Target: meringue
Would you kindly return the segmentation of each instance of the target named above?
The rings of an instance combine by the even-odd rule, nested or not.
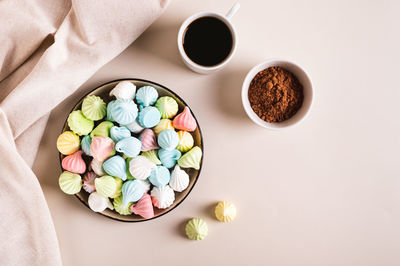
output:
[[[87,135],[83,137],[81,141],[81,147],[83,151],[87,156],[91,156],[90,149],[90,148],[92,141],[91,137],[88,135]]]
[[[181,156],[181,152],[180,152],[177,150],[176,149],[172,150],[159,149],[158,151],[158,155],[163,165],[168,168],[172,168],[175,165],[177,161]]]
[[[157,139],[158,141],[158,145],[162,148],[168,150],[172,150],[176,148],[179,142],[179,138],[177,133],[172,129],[166,129],[159,134]]]
[[[161,132],[167,129],[174,129],[173,124],[172,126],[172,121],[169,119],[161,119],[159,123],[153,128],[154,132],[158,135]]]
[[[151,151],[142,152],[143,157],[144,156],[150,161],[157,165],[158,165],[162,164],[158,157],[157,156],[157,151],[155,150],[149,150]]]
[[[139,123],[136,118],[136,120],[131,123],[127,125],[124,126],[127,128],[133,133],[137,134],[144,130],[144,129]]]
[[[195,119],[191,113],[190,109],[186,106],[182,112],[176,116],[173,120],[173,124],[174,128],[181,130],[192,132],[193,131],[197,128],[197,124]]]
[[[197,170],[201,169],[200,168],[200,164],[202,156],[202,150],[197,146],[195,146],[189,151],[184,154],[178,161],[178,165],[183,168],[193,168]]]
[[[112,107],[111,110],[111,115],[114,120],[118,123],[122,125],[126,125],[131,123],[134,122],[138,114],[138,109],[136,105],[132,100],[119,99],[114,102]]]
[[[139,200],[143,195],[145,190],[142,184],[135,180],[129,180],[124,183],[122,187],[122,202],[124,206],[126,206],[131,202],[135,202]]]
[[[142,145],[141,141],[134,137],[130,136],[128,137],[123,139],[118,142],[117,143],[115,147],[116,151],[123,153],[128,157],[136,157],[140,152]]]
[[[95,179],[95,187],[98,194],[105,197],[110,197],[114,195],[117,192],[118,186],[116,179],[114,177],[107,175],[105,175],[101,177]]]
[[[129,164],[129,170],[132,175],[134,178],[142,180],[146,179],[150,176],[152,169],[156,169],[156,165],[148,160],[145,156],[140,155],[131,160]]]
[[[80,136],[89,134],[92,130],[94,126],[94,122],[84,116],[81,110],[77,110],[72,112],[71,112],[68,117],[67,122],[70,129],[76,134]]]
[[[97,160],[102,162],[115,154],[115,150],[114,147],[115,145],[111,138],[107,137],[100,136],[96,137],[93,137],[90,149],[90,153],[92,154],[93,158]]]
[[[145,107],[152,105],[155,103],[158,97],[158,93],[156,89],[154,87],[150,86],[144,86],[140,88],[139,89],[136,94],[136,99],[139,104]]]
[[[173,203],[175,199],[175,196],[174,192],[170,186],[166,185],[167,186],[159,187],[154,187],[151,191],[151,196],[154,207],[155,206],[160,209],[164,209],[170,207]]]
[[[57,142],[57,148],[59,152],[65,155],[69,155],[72,154],[78,150],[79,150],[80,142],[79,138],[76,134],[71,131],[65,131],[58,137]]]
[[[124,159],[120,156],[119,155],[115,155],[104,162],[102,166],[105,172],[110,175],[114,177],[118,177],[122,179],[122,180],[126,180],[127,176],[126,171],[126,163]]]
[[[107,112],[106,116],[106,120],[108,121],[115,122],[115,121],[112,116],[111,110],[112,110],[116,101],[117,100],[112,100],[114,101],[110,101],[107,105],[106,114]]]
[[[147,151],[159,148],[157,144],[156,136],[153,130],[149,129],[146,129],[140,134],[139,139],[142,142],[141,151]]]
[[[137,179],[135,180],[140,183],[144,188],[144,193],[148,193],[150,191],[151,185],[150,181],[147,179],[143,180]]]
[[[177,132],[179,138],[179,142],[177,147],[175,148],[181,152],[186,152],[190,150],[193,146],[194,145],[194,141],[193,137],[189,132],[185,131],[181,131]]]
[[[163,118],[171,118],[177,114],[178,110],[178,105],[176,101],[171,97],[167,96],[163,96],[165,97],[160,97],[157,101],[155,105],[158,110],[160,111],[162,119]]]
[[[154,211],[150,195],[146,194],[144,194],[138,202],[130,207],[131,210],[134,214],[139,215],[145,219],[149,219],[154,217]]]
[[[103,162],[99,161],[95,159],[94,158],[91,162],[90,167],[92,171],[93,169],[93,173],[94,171],[98,176],[102,176],[106,174],[105,173],[102,167]]]
[[[188,187],[189,183],[189,175],[177,165],[174,169],[171,174],[171,178],[169,182],[169,186],[175,191],[177,192],[181,192],[185,190]]]
[[[203,240],[208,234],[208,227],[206,223],[203,219],[198,218],[194,218],[187,222],[185,229],[187,237],[192,240]]]
[[[94,192],[89,195],[88,202],[89,207],[95,212],[102,212],[106,209],[108,208],[112,210],[113,210],[113,206],[110,201],[107,197],[104,197],[99,194],[95,192]]]
[[[63,158],[62,163],[62,168],[67,171],[74,173],[81,174],[85,173],[86,169],[86,164],[83,159],[82,156],[83,151],[81,150],[79,150],[74,153]]]
[[[218,220],[222,222],[229,222],[236,218],[237,211],[235,205],[227,201],[223,201],[218,203],[215,209],[215,215]]]
[[[99,97],[94,95],[90,95],[85,97],[82,103],[82,112],[85,117],[92,120],[96,121],[100,120],[104,118],[107,112],[106,109],[106,105],[104,101]]]
[[[123,140],[123,139],[131,136],[131,134],[128,128],[124,127],[119,127],[115,126],[110,129],[110,136],[112,140],[116,143],[121,140]]]
[[[112,122],[108,121],[103,121],[97,126],[93,130],[90,134],[91,139],[92,138],[96,136],[100,136],[109,137],[110,135],[110,129],[115,126],[114,125]]]
[[[148,107],[144,107],[139,113],[138,117],[138,121],[142,127],[147,128],[151,128],[155,126],[160,122],[161,116],[161,115],[157,108],[156,108],[152,106],[146,106]]]
[[[80,175],[79,174],[75,174],[67,171],[65,171],[60,175],[59,180],[59,185],[62,191],[67,194],[72,195],[80,192],[82,185],[82,180]]]
[[[118,99],[122,99],[133,100],[135,96],[136,91],[136,87],[132,82],[126,81],[121,81],[112,89],[109,95],[111,96],[115,96]]]
[[[127,205],[123,205],[122,202],[122,195],[114,199],[113,204],[115,211],[122,215],[128,215],[132,214],[131,207],[132,203],[128,203]]]
[[[152,171],[149,178],[150,183],[157,187],[161,187],[166,185],[169,183],[170,179],[170,173],[168,169],[164,166],[157,166],[157,168],[152,170]]]
[[[88,172],[84,175],[83,180],[83,188],[86,192],[91,193],[95,191],[95,186],[94,181],[98,176],[93,172]]]

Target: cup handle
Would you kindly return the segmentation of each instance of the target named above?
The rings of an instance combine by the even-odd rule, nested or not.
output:
[[[225,16],[228,20],[230,20],[238,10],[240,8],[240,4],[239,3],[235,3]]]

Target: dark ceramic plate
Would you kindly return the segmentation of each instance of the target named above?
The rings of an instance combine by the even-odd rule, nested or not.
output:
[[[173,210],[186,198],[193,188],[199,177],[203,162],[204,152],[203,142],[201,130],[198,122],[194,114],[192,113],[196,120],[198,127],[192,134],[195,146],[199,146],[203,150],[203,155],[199,171],[191,168],[186,168],[185,171],[189,174],[190,180],[188,188],[182,192],[175,192],[175,201],[168,209],[162,209],[154,208],[155,216],[150,219],[145,219],[135,214],[129,215],[121,215],[113,210],[107,209],[99,214],[115,220],[126,222],[137,222],[150,220],[161,216]],[[150,81],[139,79],[121,79],[108,82],[96,88],[90,92],[81,99],[78,102],[71,111],[78,110],[80,109],[84,97],[88,95],[95,95],[99,96],[107,103],[113,99],[109,95],[110,90],[115,87],[117,83],[124,80],[132,82],[136,85],[137,88],[148,85],[152,86],[157,89],[159,96],[169,96],[174,98],[177,102],[179,106],[179,113],[187,105],[179,96],[169,89],[159,84]],[[88,199],[89,193],[83,190],[75,195],[83,204],[89,208],[88,203]],[[66,120],[62,132],[69,130]],[[65,156],[60,153],[60,168],[61,166],[61,161]]]

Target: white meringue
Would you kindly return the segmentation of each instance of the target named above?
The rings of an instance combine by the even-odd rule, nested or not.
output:
[[[136,87],[132,82],[126,81],[121,81],[111,90],[110,95],[110,96],[114,96],[118,99],[126,99],[133,100],[133,99],[135,96],[136,91]]]
[[[135,179],[139,180],[143,180],[147,179],[150,175],[152,170],[157,168],[157,166],[146,158],[147,157],[141,155],[132,159],[129,164],[129,170],[131,174]]]
[[[103,169],[102,166],[103,162],[101,162],[95,159],[93,159],[90,164],[91,168],[98,176],[102,176],[106,174]]]
[[[167,185],[163,187],[155,187],[151,190],[151,194],[153,205],[160,209],[164,209],[170,207],[173,203],[175,199],[175,195],[173,190],[172,189],[169,185]]]
[[[138,182],[142,184],[145,189],[145,193],[148,193],[150,190],[151,184],[149,180],[147,179],[144,180],[136,179]]]
[[[187,188],[189,184],[189,175],[177,165],[176,165],[174,169],[171,174],[171,178],[169,184],[170,186],[174,191],[181,192]]]
[[[112,210],[113,210],[113,206],[109,199],[100,195],[96,192],[94,192],[90,194],[88,200],[89,207],[95,212],[101,212],[108,208]]]
[[[143,131],[144,129],[139,123],[136,118],[136,120],[135,121],[127,125],[123,125],[127,128],[133,133],[137,134]]]

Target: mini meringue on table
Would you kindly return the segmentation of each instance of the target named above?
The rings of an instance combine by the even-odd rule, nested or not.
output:
[[[203,219],[197,218],[193,218],[186,224],[185,231],[188,238],[192,240],[203,240],[208,234],[208,228],[207,224]]]
[[[139,200],[143,195],[145,193],[145,189],[143,185],[139,182],[135,180],[129,180],[124,183],[122,187],[122,203],[125,207],[126,206],[131,202],[135,202]]]
[[[154,131],[157,135],[163,131],[167,129],[174,129],[173,124],[172,126],[172,121],[169,119],[161,119],[159,123],[153,128]]]
[[[130,136],[129,136],[117,142],[115,146],[116,151],[122,153],[128,157],[135,157],[139,154],[142,147],[142,142],[138,139],[134,137]]]
[[[135,121],[135,120],[138,115],[138,109],[136,104],[131,100],[121,99],[117,99],[113,104],[111,109],[111,113],[112,119],[113,119],[118,123],[122,125],[126,125],[131,123]]]
[[[104,121],[102,122],[94,128],[90,134],[91,139],[92,138],[96,136],[102,136],[109,137],[110,135],[110,129],[115,126],[114,125],[112,122],[108,121]]]
[[[75,111],[71,112],[68,117],[67,122],[70,129],[76,134],[80,136],[89,134],[92,130],[94,126],[94,121],[85,117],[80,109]]]
[[[82,109],[81,107],[82,112],[85,117],[94,121],[97,121],[103,119],[106,115],[107,111],[106,110],[106,103],[99,97],[94,95],[90,95],[85,97],[82,103]]]
[[[196,146],[194,147],[183,155],[178,161],[178,165],[183,168],[193,168],[197,170],[201,169],[200,168],[200,164],[202,156],[202,151],[200,147]]]
[[[167,129],[159,133],[157,138],[158,144],[161,148],[168,150],[172,150],[176,148],[178,146],[179,142],[179,137],[175,130],[171,129]]]
[[[126,162],[121,156],[117,155],[115,155],[104,162],[102,166],[105,172],[110,175],[114,177],[118,177],[122,179],[122,180],[126,180],[127,176],[126,171]]]
[[[223,201],[218,203],[215,209],[215,214],[217,219],[222,222],[230,222],[235,219],[237,212],[236,208],[234,204],[227,201]]]
[[[157,168],[152,170],[152,171],[149,178],[150,183],[157,187],[161,187],[166,185],[169,183],[170,179],[170,173],[168,169],[164,166],[157,166]]]
[[[178,105],[176,101],[171,97],[167,96],[162,96],[164,97],[161,97],[157,100],[155,105],[158,110],[160,111],[162,119],[163,118],[171,118],[175,116],[177,114],[178,110]]]
[[[137,215],[139,215],[145,219],[149,219],[154,217],[154,211],[150,195],[145,193],[142,197],[137,203],[132,205],[130,208],[133,213]]]
[[[82,157],[83,151],[81,150],[79,150],[74,153],[65,157],[62,161],[62,168],[67,171],[74,173],[81,174],[85,173],[86,169],[86,164]]]

